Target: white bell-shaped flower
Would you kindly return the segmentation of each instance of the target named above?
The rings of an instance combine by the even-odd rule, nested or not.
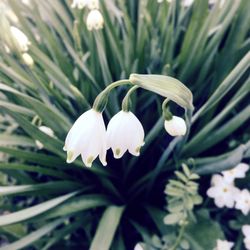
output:
[[[11,26],[10,29],[12,35],[19,47],[22,52],[27,52],[28,50],[28,46],[31,44],[28,38],[22,31],[17,28],[13,26]]]
[[[250,192],[246,189],[245,189],[241,191],[238,196],[236,200],[236,203],[235,208],[241,210],[244,215],[248,215],[248,214],[250,211]]]
[[[99,0],[88,0],[88,8],[92,10],[95,9],[99,9]]]
[[[180,117],[176,116],[172,116],[172,119],[170,120],[165,120],[164,125],[166,131],[172,136],[182,136],[186,134],[187,129],[186,125],[185,120]]]
[[[237,166],[232,169],[225,171],[222,172],[223,175],[226,181],[227,180],[229,182],[233,182],[235,178],[245,178],[246,174],[246,173],[249,169],[249,168],[248,164],[243,163],[239,163]]]
[[[139,156],[140,152],[140,148],[144,145],[144,131],[143,127],[141,123],[135,115],[131,112],[120,111],[111,119],[108,125],[107,130],[107,149],[111,148],[113,152],[115,158],[121,158],[127,150],[134,156]]]
[[[54,131],[50,128],[46,126],[41,126],[40,125],[39,130],[48,135],[51,137],[54,137]],[[45,146],[38,140],[35,141],[35,142],[39,150],[40,149],[41,149]]]
[[[250,225],[244,225],[242,228],[243,235],[245,236],[244,239],[245,248],[248,250],[250,250]]]
[[[71,8],[75,8],[82,9],[88,4],[88,0],[73,0],[72,5],[71,3]]]
[[[213,250],[231,250],[234,245],[234,243],[232,242],[230,242],[226,240],[222,240],[218,239],[217,242],[216,248]]]
[[[82,161],[87,167],[91,167],[92,163],[98,155],[101,162],[104,166],[107,165],[106,160],[106,153],[107,149],[106,142],[106,130],[103,118],[101,113],[94,110],[95,109],[91,109],[84,113],[77,119],[68,133],[65,142],[64,150],[67,151],[67,163],[72,163],[81,153]]]
[[[23,53],[22,56],[22,58],[25,64],[28,66],[32,67],[34,65],[34,61],[32,57],[27,53]]]
[[[104,24],[104,20],[102,15],[100,11],[96,9],[94,9],[90,11],[87,17],[87,22],[86,20],[88,30],[90,30],[90,31],[94,29],[96,30],[101,29],[102,29]]]
[[[234,206],[235,200],[240,191],[239,189],[235,187],[233,183],[229,183],[220,175],[214,175],[211,181],[212,187],[210,187],[207,191],[207,195],[212,198],[213,198],[216,206],[220,208],[224,207],[233,208]]]

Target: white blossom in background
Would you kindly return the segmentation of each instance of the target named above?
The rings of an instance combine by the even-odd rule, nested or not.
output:
[[[180,117],[176,116],[172,116],[172,119],[170,120],[165,120],[164,125],[166,131],[172,136],[182,136],[186,134],[187,129],[186,125],[185,120]]]
[[[25,64],[28,66],[32,67],[34,65],[34,61],[32,57],[27,53],[23,53],[22,56],[22,58]]]
[[[31,5],[31,0],[21,0],[23,4],[27,5],[27,6]]]
[[[3,1],[0,1],[0,7],[1,13],[5,15],[12,23],[18,23],[18,21],[19,21],[17,16],[16,15],[10,7],[7,2]]]
[[[99,0],[73,0],[72,5],[71,3],[71,8],[74,8],[83,9],[86,5],[90,10],[95,9],[99,9]]]
[[[220,1],[219,6],[221,8],[222,8],[225,2],[225,0],[209,0],[209,4],[213,5],[217,3],[219,1]]]
[[[142,247],[142,243],[137,243],[134,248],[134,250],[144,250],[143,245]]]
[[[88,30],[90,30],[90,31],[94,29],[96,30],[101,29],[102,29],[104,24],[104,20],[102,15],[100,11],[96,9],[90,11],[87,17],[87,22],[86,20]]]
[[[245,178],[246,174],[246,173],[249,169],[249,166],[247,164],[243,163],[239,163],[235,168],[225,171],[222,172],[223,175],[226,181],[227,180],[228,182],[232,182],[235,180],[233,179],[240,178]]]
[[[11,26],[10,29],[12,36],[15,40],[16,42],[19,46],[21,51],[23,52],[27,52],[28,50],[29,45],[31,45],[31,44],[28,38],[22,31],[17,28],[13,26]]]
[[[241,191],[238,196],[236,200],[236,203],[235,208],[241,210],[244,215],[248,215],[248,214],[250,211],[250,192],[246,189],[245,189]]]
[[[92,10],[95,9],[99,9],[99,0],[89,0],[87,1],[88,7],[88,8]]]
[[[234,243],[232,242],[230,242],[226,240],[222,240],[218,239],[217,242],[216,248],[213,250],[231,250],[234,245]]]
[[[248,250],[250,250],[250,225],[245,225],[242,227],[242,231],[244,236],[244,240],[245,248]]]
[[[91,109],[84,113],[77,119],[68,133],[65,142],[64,150],[67,151],[67,163],[72,163],[81,153],[82,161],[87,167],[91,167],[92,163],[98,155],[101,162],[104,166],[107,165],[106,158],[107,145],[106,144],[106,130],[103,118],[101,113],[94,110],[95,109]]]
[[[211,186],[207,191],[207,195],[211,198],[213,198],[216,206],[220,208],[224,207],[233,208],[235,203],[235,199],[239,193],[240,191],[239,189],[234,186],[234,183],[230,183],[225,180],[222,175],[213,175],[211,182]]]
[[[184,7],[188,7],[192,5],[194,1],[195,0],[182,0],[182,4]]]
[[[39,130],[48,135],[52,137],[54,137],[54,131],[50,128],[46,126],[41,126],[40,125]],[[38,140],[35,141],[35,142],[38,148],[41,149],[45,146]]]
[[[75,8],[82,9],[88,4],[88,0],[73,0],[72,5],[71,3],[71,8]]]
[[[144,131],[143,127],[141,123],[135,115],[131,112],[120,111],[111,119],[108,125],[107,130],[107,149],[111,148],[113,152],[115,158],[121,158],[127,150],[134,156],[139,156],[140,152],[140,148],[144,145]]]

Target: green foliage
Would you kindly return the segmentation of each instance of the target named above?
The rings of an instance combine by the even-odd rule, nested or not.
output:
[[[160,4],[155,0],[100,0],[100,8],[105,21],[103,30],[89,32],[86,26],[87,9],[80,10],[70,8],[71,0],[31,1],[31,5],[24,5],[22,1],[8,0],[8,4],[18,18],[18,23],[14,23],[1,11],[0,34],[0,172],[0,230],[11,243],[9,250],[30,247],[37,249],[86,249],[101,242],[112,249],[132,249],[137,241],[150,242],[153,234],[160,235],[160,244],[173,246],[178,238],[180,227],[167,226],[163,224],[164,212],[164,185],[170,180],[167,190],[169,203],[168,208],[172,215],[181,212],[180,220],[192,210],[197,220],[186,226],[178,246],[185,250],[188,243],[191,249],[209,249],[214,246],[214,239],[222,236],[219,224],[211,221],[209,217],[198,214],[193,206],[202,200],[197,194],[197,184],[187,168],[175,173],[179,181],[173,180],[173,173],[182,163],[193,164],[192,171],[200,175],[206,175],[234,167],[238,162],[248,161],[250,156],[249,131],[247,127],[250,115],[249,108],[249,44],[250,0],[227,0],[221,9],[218,3],[212,7],[206,0],[197,0],[190,7],[184,7],[179,0],[170,2],[164,1]],[[114,161],[108,154],[108,167],[103,167],[96,161],[90,169],[83,166],[80,159],[69,165],[65,163],[66,156],[62,149],[67,132],[78,116],[91,107],[96,96],[112,82],[127,79],[133,73],[137,75],[154,74],[170,81],[163,87],[161,81],[146,82],[145,90],[139,88],[131,97],[133,110],[140,119],[146,131],[145,144],[138,159],[127,155],[122,160]],[[189,129],[187,136],[172,139],[164,132],[160,109],[163,98],[150,91],[167,96],[185,108],[190,108],[185,114]],[[27,35],[31,43],[28,52],[35,62],[32,67],[27,66],[22,59],[18,49],[9,36],[9,25],[15,25]],[[128,88],[120,87],[111,93],[104,114],[105,122],[120,109],[122,100]],[[53,138],[38,129],[41,125],[50,127],[56,133]],[[181,116],[182,112],[176,103],[170,102],[171,112]],[[182,92],[174,87],[175,96],[169,96],[177,80],[172,79],[177,79]],[[204,176],[203,192],[208,186],[208,176]],[[44,145],[43,149],[36,148],[36,139]],[[7,42],[10,47],[10,53],[3,47]],[[200,236],[201,231],[210,236]],[[185,86],[193,92],[193,97]],[[195,109],[192,115],[192,102]],[[174,216],[172,222],[178,222]]]
[[[167,209],[169,213],[164,219],[164,223],[168,225],[177,224],[182,225],[187,224],[191,219],[192,221],[193,215],[192,211],[195,205],[201,204],[203,199],[198,193],[198,183],[194,181],[200,178],[198,175],[190,171],[187,165],[183,164],[182,167],[183,172],[175,171],[175,175],[177,176],[177,180],[170,179],[168,184],[166,186],[165,191],[167,202]]]

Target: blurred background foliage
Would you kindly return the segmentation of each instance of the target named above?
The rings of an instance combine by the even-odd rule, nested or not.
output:
[[[45,1],[33,0],[27,6],[22,1],[9,0],[1,4],[1,44],[0,44],[0,204],[1,204],[0,230],[4,242],[12,242],[3,249],[18,249],[32,246],[31,249],[132,249],[136,242],[142,240],[149,242],[153,234],[164,235],[176,229],[163,224],[163,217],[166,215],[164,188],[169,178],[173,178],[175,169],[186,163],[194,172],[201,175],[200,193],[205,197],[205,191],[209,185],[209,174],[231,168],[241,161],[249,161],[250,149],[249,116],[250,116],[249,91],[250,90],[249,65],[250,64],[250,0],[227,0],[222,7],[219,1],[210,5],[207,0],[197,0],[191,6],[184,6],[181,1],[159,3],[155,0],[100,0],[101,9],[104,18],[104,29],[90,32],[86,26],[87,10],[70,9],[71,1],[64,0]],[[128,78],[131,73],[160,74],[176,77],[193,91],[195,111],[192,117],[190,133],[183,138],[170,138],[163,129],[163,119],[161,118],[161,97],[140,89],[132,98],[133,110],[140,119],[146,132],[145,145],[139,158],[127,155],[118,161],[108,155],[108,167],[103,167],[96,162],[90,170],[79,159],[70,165],[65,162],[66,154],[62,151],[63,142],[69,129],[78,116],[92,106],[95,96],[113,81]],[[216,218],[219,223],[210,221],[209,210],[213,216],[214,206],[205,198],[205,202],[198,209],[196,223],[193,222],[188,227],[185,238],[192,245],[191,249],[210,249],[217,238],[224,236],[238,240],[238,250],[242,240],[235,231],[230,231],[226,211]],[[9,25],[16,26],[27,35],[31,43],[28,52],[35,62],[32,67],[25,65],[18,50],[14,49],[7,53],[4,44],[9,33]],[[111,95],[104,116],[106,121],[120,109],[121,99],[125,95],[127,88],[123,86]],[[49,127],[54,131],[54,138],[40,131],[38,127],[42,125]],[[183,111],[175,105],[170,106],[173,114],[182,115]],[[230,217],[237,221],[244,220],[240,214],[230,214]],[[240,185],[249,187],[249,174]],[[203,235],[208,235],[198,239],[195,232],[203,229]],[[40,141],[44,147],[41,151],[37,148],[35,141]],[[238,222],[230,230],[235,230]]]

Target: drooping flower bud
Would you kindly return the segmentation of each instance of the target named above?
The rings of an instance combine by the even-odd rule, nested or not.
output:
[[[186,125],[185,120],[180,117],[176,116],[172,116],[172,119],[170,120],[165,120],[164,125],[166,131],[172,136],[182,136],[186,134],[187,129]]]
[[[87,17],[87,22],[86,20],[88,30],[90,30],[90,31],[94,29],[96,30],[101,29],[102,29],[104,24],[104,20],[102,15],[100,11],[96,9],[90,11]]]
[[[88,1],[89,0],[73,0],[72,5],[71,3],[71,8],[75,8],[82,9],[87,5]]]
[[[27,66],[32,67],[34,65],[34,61],[32,57],[27,53],[23,53],[22,56],[22,58],[24,62]]]
[[[48,135],[52,137],[54,137],[54,131],[50,128],[46,126],[41,126],[40,125],[39,130]],[[36,140],[35,142],[38,148],[38,149],[42,149],[44,146],[40,141]]]
[[[15,40],[16,44],[18,45],[21,52],[27,52],[28,50],[29,45],[31,44],[28,38],[22,31],[17,28],[13,26],[11,26],[10,29],[12,36]]]

